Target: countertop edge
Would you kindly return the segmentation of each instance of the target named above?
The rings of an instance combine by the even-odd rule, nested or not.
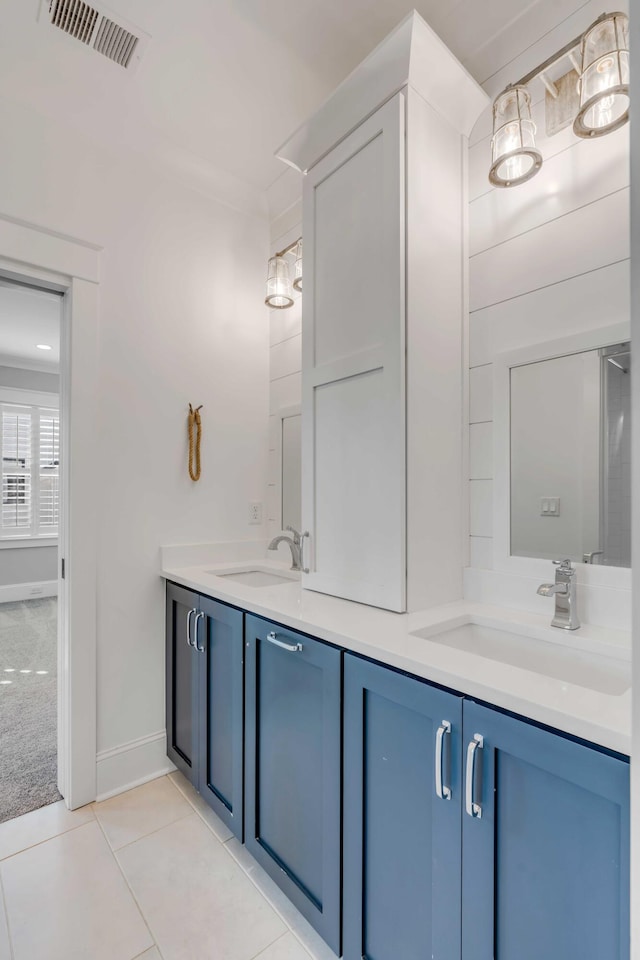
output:
[[[196,576],[193,568],[164,567],[159,575],[164,579],[259,617],[276,622],[287,628],[304,633],[356,654],[515,714],[595,745],[628,757],[631,752],[630,709],[630,690],[617,697],[588,690],[592,700],[607,700],[621,711],[629,712],[628,733],[622,720],[615,726],[608,726],[589,716],[566,711],[560,706],[525,696],[474,678],[465,673],[424,660],[419,660],[397,650],[368,642],[352,630],[343,633],[270,606],[266,595],[262,602],[219,583],[211,584]],[[477,603],[461,600],[415,614],[395,614],[366,607],[362,609],[363,618],[394,618],[388,622],[398,623],[398,618],[404,618],[408,630],[445,625],[449,628],[468,623],[494,609]],[[335,598],[325,598],[337,604],[348,604],[350,610],[364,606]],[[472,666],[476,655],[460,653],[459,660]],[[517,667],[509,667],[512,677],[532,673]],[[518,621],[513,611],[508,610],[504,623]],[[425,655],[436,645],[423,638]],[[276,570],[276,564],[268,564]]]

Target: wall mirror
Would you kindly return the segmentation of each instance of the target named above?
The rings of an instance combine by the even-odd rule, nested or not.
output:
[[[631,567],[631,353],[628,339],[597,347],[508,366],[509,392],[509,483],[510,518],[509,555],[549,560],[569,556],[573,561],[600,566]]]
[[[299,531],[301,530],[301,412],[299,406],[279,410],[277,426],[278,436],[276,448],[277,474],[276,490],[280,528],[285,529],[288,525]]]

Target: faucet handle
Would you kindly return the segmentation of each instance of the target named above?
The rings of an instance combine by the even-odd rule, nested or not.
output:
[[[575,574],[575,569],[572,565],[572,561],[570,558],[553,560],[553,564],[559,568],[559,572],[569,575]]]
[[[301,534],[294,528],[290,525],[287,525],[285,529],[289,532],[293,534],[292,538],[295,545],[299,547],[301,540]]]

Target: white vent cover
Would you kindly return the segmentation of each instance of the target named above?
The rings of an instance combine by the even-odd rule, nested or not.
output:
[[[148,35],[98,3],[88,3],[83,0],[41,0],[39,18],[42,22],[59,29],[126,69],[132,70],[138,65],[143,51],[149,39]],[[43,9],[47,12],[47,16],[42,16]]]

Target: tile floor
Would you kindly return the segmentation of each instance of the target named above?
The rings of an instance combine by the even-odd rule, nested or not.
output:
[[[69,813],[61,801],[0,825],[0,960],[312,960],[336,960],[332,952],[181,775],[174,773],[106,801]]]

